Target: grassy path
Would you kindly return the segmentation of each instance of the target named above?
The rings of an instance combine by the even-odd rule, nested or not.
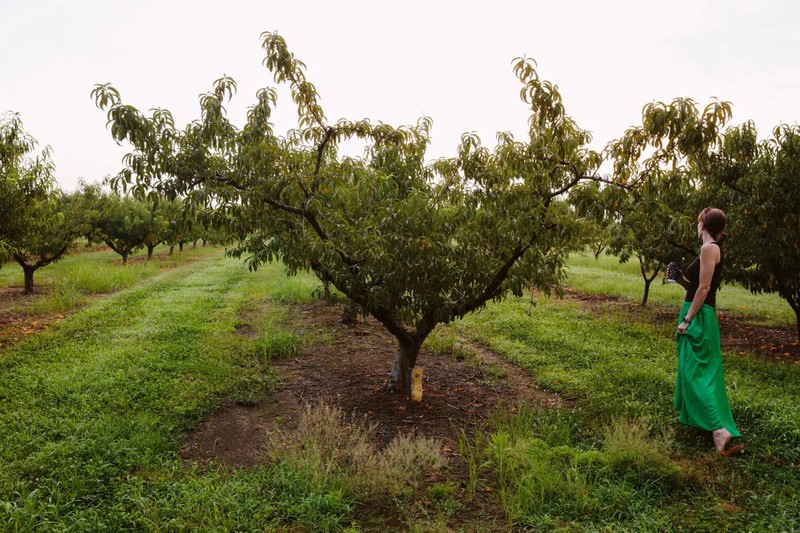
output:
[[[318,283],[310,276],[286,279],[279,265],[268,265],[255,274],[217,251],[203,261],[155,275],[91,305],[0,354],[0,531],[339,531],[357,522],[360,509],[374,492],[366,481],[397,479],[397,474],[376,473],[371,454],[362,455],[373,469],[354,474],[351,463],[337,464],[325,423],[323,457],[285,457],[277,463],[234,470],[185,465],[177,453],[187,432],[220,404],[231,399],[251,400],[271,384],[271,375],[256,355],[302,339],[281,329],[281,303],[308,299]],[[474,442],[461,442],[475,500],[499,502],[513,522],[540,530],[765,530],[788,531],[800,529],[800,417],[795,401],[800,394],[800,367],[735,356],[726,356],[726,375],[733,412],[746,437],[747,454],[734,460],[714,457],[706,436],[678,425],[671,404],[675,359],[673,342],[649,325],[620,317],[596,315],[576,303],[542,299],[532,308],[528,300],[511,298],[448,327],[491,347],[526,369],[537,384],[577,399],[576,409],[523,409],[490,422]],[[380,502],[410,517],[430,512],[401,490]],[[457,509],[449,481],[420,496],[432,508]],[[255,338],[246,340],[235,330],[247,313],[256,317]],[[415,530],[445,531],[444,522],[431,522]],[[449,512],[447,523],[458,526],[458,513]],[[345,423],[337,431],[351,437],[352,427]],[[414,450],[401,450],[403,457],[416,457]]]
[[[665,485],[663,472],[644,487],[632,487],[617,479],[583,488],[600,501],[592,503],[605,510],[599,512],[582,502],[580,508],[559,492],[550,503],[527,504],[532,500],[523,482],[536,469],[525,465],[507,483],[529,507],[517,512],[518,521],[546,529],[560,523],[571,523],[577,530],[614,529],[670,530],[679,522],[690,530],[755,530],[794,531],[800,526],[800,410],[796,405],[800,392],[800,367],[746,356],[727,354],[724,363],[731,407],[745,437],[746,455],[734,460],[715,457],[708,434],[678,424],[672,405],[676,362],[675,343],[650,326],[612,317],[598,316],[575,302],[541,299],[534,308],[528,299],[508,299],[454,325],[459,331],[487,345],[529,371],[532,379],[543,387],[577,399],[577,409],[551,414],[555,421],[536,420],[519,430],[522,419],[518,416],[508,427],[501,424],[493,435],[520,434],[519,440],[503,444],[512,458],[536,434],[547,441],[549,446],[570,446],[568,467],[557,478],[561,484],[587,476],[581,454],[598,450],[608,453],[608,429],[621,419],[642,421],[622,428],[630,437],[643,424],[650,436],[668,432],[669,455],[683,466],[681,481],[675,486]],[[651,457],[634,455],[627,466],[655,464]],[[636,447],[647,449],[645,437]],[[558,438],[547,439],[548,432],[554,432]],[[552,457],[546,467],[554,468]],[[612,486],[615,493],[604,492]]]
[[[59,326],[34,337],[5,353],[0,363],[0,432],[3,436],[0,458],[0,529],[58,529],[51,520],[77,525],[100,513],[95,510],[114,497],[115,486],[133,474],[154,470],[176,460],[176,451],[184,431],[227,396],[243,378],[259,372],[242,354],[241,342],[235,334],[236,314],[258,278],[249,276],[239,261],[226,259],[219,252],[206,261],[161,274],[130,289],[115,294],[62,322]]]

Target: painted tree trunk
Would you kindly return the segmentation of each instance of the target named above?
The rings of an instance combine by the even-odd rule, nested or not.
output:
[[[388,387],[390,392],[402,395],[407,395],[409,390],[410,381],[409,381],[411,369],[415,366],[419,353],[421,342],[415,340],[403,342],[398,340],[398,348],[392,370],[389,377]]]

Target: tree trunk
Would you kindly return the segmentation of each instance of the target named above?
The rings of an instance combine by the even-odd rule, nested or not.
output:
[[[174,245],[171,245],[169,249],[169,253],[168,255],[172,256],[173,254],[174,249]]]
[[[596,260],[598,260],[601,253],[605,250],[606,246],[605,245],[601,245],[596,247],[595,247],[593,252],[595,261]]]
[[[207,239],[203,238],[202,241],[202,247],[206,247],[207,245]]]
[[[800,304],[792,298],[788,297],[783,297],[789,304],[795,313],[796,317],[796,325],[798,337],[798,340],[800,340]]]
[[[647,305],[647,301],[649,296],[649,291],[652,280],[653,279],[649,279],[645,278],[645,284],[643,297],[641,302],[641,306],[644,307]]]
[[[147,261],[149,261],[152,259],[153,251],[156,246],[157,245],[147,245]]]
[[[654,270],[652,276],[648,277],[647,274],[648,266],[645,261],[643,261],[641,256],[636,256],[639,260],[640,264],[640,270],[645,283],[645,288],[643,298],[641,304],[642,307],[646,306],[649,294],[650,286],[652,282],[656,277],[660,271],[660,266],[657,266]]]
[[[128,253],[122,253],[120,254],[122,257],[122,264],[126,265],[127,263],[127,261]]]
[[[179,243],[179,252],[181,252],[183,251],[184,243],[185,242],[181,241]]]
[[[797,332],[798,336],[798,340],[800,340],[800,308],[796,309],[795,308],[796,320]]]
[[[197,240],[196,238],[193,242],[192,249],[196,249],[197,245]]]
[[[34,295],[34,273],[37,267],[32,265],[22,265],[24,273],[24,294],[29,295]]]
[[[415,366],[419,353],[422,342],[415,339],[404,342],[398,339],[398,348],[392,370],[389,376],[388,385],[389,392],[397,394],[410,396],[410,375],[411,369]]]

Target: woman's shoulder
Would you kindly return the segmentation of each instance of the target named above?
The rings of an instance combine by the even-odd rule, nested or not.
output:
[[[702,245],[700,252],[700,256],[710,256],[715,258],[715,259],[721,256],[721,249],[719,245],[715,242],[709,242]]]

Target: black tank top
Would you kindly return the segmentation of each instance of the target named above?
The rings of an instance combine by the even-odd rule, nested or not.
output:
[[[686,293],[685,301],[691,302],[692,301],[699,286],[700,260],[699,254],[685,271],[686,277],[690,285]],[[704,303],[716,307],[716,292],[719,287],[721,278],[721,273],[724,261],[724,255],[720,247],[720,261],[716,264],[712,278],[709,292],[705,299]],[[713,242],[715,244],[719,247],[719,243]]]

